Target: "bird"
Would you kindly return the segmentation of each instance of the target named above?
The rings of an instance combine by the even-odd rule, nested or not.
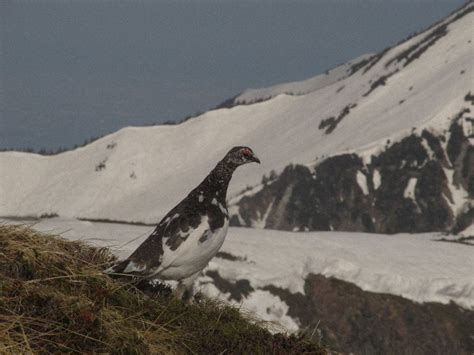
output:
[[[117,263],[104,271],[109,274],[121,275],[125,274],[138,277],[147,280],[174,280],[179,282],[173,293],[175,297],[181,300],[189,300],[193,295],[193,285],[195,280],[213,257],[217,254],[223,243],[227,234],[229,222],[229,215],[226,203],[227,190],[231,179],[234,172],[239,166],[254,162],[260,164],[260,160],[248,146],[237,146],[232,148],[198,186],[191,191],[188,195],[165,215],[145,241],[126,259]]]

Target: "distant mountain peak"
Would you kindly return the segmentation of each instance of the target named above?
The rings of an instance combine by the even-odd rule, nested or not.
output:
[[[473,100],[474,87],[472,82],[474,49],[472,27],[474,3],[470,3],[423,32],[381,53],[361,57],[320,76],[296,83],[283,84],[266,89],[248,90],[233,101],[244,100],[244,93],[260,100],[276,94],[272,99],[257,103],[213,110],[180,124],[148,127],[129,127],[101,138],[81,148],[48,157],[16,152],[0,152],[0,196],[0,216],[38,216],[45,213],[71,217],[99,218],[154,223],[182,197],[182,191],[190,189],[204,177],[215,161],[231,147],[237,145],[253,146],[264,164],[260,167],[236,172],[229,196],[236,196],[245,188],[259,185],[263,175],[274,171],[279,175],[290,163],[310,166],[334,156],[348,154],[376,156],[385,149],[388,141],[393,145],[416,132],[431,132],[445,149],[450,136],[458,131],[451,131],[453,121],[463,112],[458,124],[471,143]]]

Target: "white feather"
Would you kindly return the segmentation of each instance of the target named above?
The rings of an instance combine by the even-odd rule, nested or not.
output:
[[[225,219],[223,227],[215,230],[211,233],[207,215],[204,216],[196,229],[190,231],[189,235],[185,241],[181,243],[177,249],[171,251],[170,246],[164,245],[164,251],[161,265],[154,273],[157,278],[178,280],[189,277],[205,268],[210,260],[215,256],[225,240],[228,228],[228,220]],[[205,241],[200,241],[200,239],[207,230],[209,234]]]

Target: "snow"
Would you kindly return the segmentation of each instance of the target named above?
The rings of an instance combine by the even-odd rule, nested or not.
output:
[[[298,331],[299,327],[298,322],[287,315],[289,307],[278,297],[265,290],[258,290],[251,292],[249,296],[244,299],[244,304],[239,304],[233,300],[229,300],[231,294],[227,293],[222,293],[213,285],[211,277],[201,277],[199,280],[199,285],[200,291],[208,297],[217,298],[223,301],[230,303],[239,307],[241,311],[247,312],[251,313],[250,319],[254,319],[257,317],[268,322],[274,322],[277,327],[276,330],[292,332]]]
[[[422,139],[421,142],[421,143],[427,154],[430,160],[432,160],[433,159],[435,155],[428,143],[426,139]]]
[[[268,206],[266,210],[262,216],[261,217],[259,211],[257,211],[257,220],[253,221],[252,222],[252,227],[257,228],[265,228],[266,222],[269,215],[271,211],[273,206],[274,200],[272,200],[270,204]]]
[[[247,279],[255,290],[270,284],[294,292],[304,293],[304,278],[310,273],[331,276],[353,283],[367,291],[396,294],[420,302],[437,302],[446,303],[453,301],[466,308],[474,308],[474,288],[472,246],[453,243],[433,241],[444,236],[436,233],[387,235],[343,232],[313,232],[301,233],[231,227],[222,248],[226,252],[242,258],[237,261],[215,258],[210,261],[209,268],[218,271],[222,277],[232,282],[242,279]],[[37,230],[60,234],[67,239],[80,239],[95,245],[112,247],[115,253],[122,258],[127,257],[152,231],[153,227],[138,226],[108,223],[96,223],[59,218],[43,219],[33,226]],[[242,302],[244,308],[257,307],[255,299],[251,298]],[[203,276],[198,282],[206,293],[209,279]]]
[[[309,273],[321,274],[352,282],[367,291],[393,293],[421,302],[432,301],[447,303],[451,300],[468,307],[474,307],[474,281],[472,274],[474,263],[470,246],[449,245],[431,241],[434,235],[376,235],[372,234],[331,232],[319,233],[296,233],[284,232],[232,229],[224,246],[225,251],[246,256],[247,262],[240,262],[238,267],[232,262],[221,262],[220,275],[228,280],[249,279],[253,287],[262,287],[269,284],[288,289],[292,292],[304,292],[304,278]]]
[[[415,190],[417,182],[417,178],[412,178],[414,177],[410,178],[404,191],[404,192],[403,196],[406,198],[413,199],[414,201],[415,197]]]
[[[233,205],[239,202],[243,197],[248,196],[252,196],[263,189],[264,185],[265,184],[259,184],[252,187],[249,187],[234,196],[230,196],[228,199],[229,205]]]
[[[266,321],[279,323],[287,332],[294,332],[298,331],[299,327],[298,323],[293,319],[287,315],[289,307],[278,297],[265,290],[257,290],[253,292],[245,299],[243,307],[247,310],[256,314]]]
[[[380,187],[381,183],[381,176],[378,170],[376,168],[373,173],[373,179],[374,189],[376,190]]]
[[[473,224],[469,226],[464,230],[460,233],[460,235],[465,237],[474,236],[474,224]]]
[[[412,127],[431,129],[438,132],[445,130],[455,115],[470,104],[463,100],[467,92],[473,92],[473,66],[474,46],[467,42],[472,39],[472,24],[474,14],[470,13],[448,26],[448,34],[441,38],[420,57],[405,67],[400,63],[385,64],[400,52],[427,34],[422,34],[388,51],[378,63],[365,73],[361,70],[348,77],[344,69],[336,69],[328,75],[332,79],[322,84],[322,77],[311,84],[293,83],[291,91],[299,95],[279,95],[265,102],[211,111],[178,125],[147,127],[129,127],[104,137],[84,147],[54,156],[41,156],[34,154],[11,152],[0,152],[0,216],[33,216],[45,213],[57,213],[63,217],[103,218],[151,223],[157,221],[199,183],[233,145],[249,145],[261,159],[262,165],[250,164],[237,170],[229,188],[229,196],[235,196],[246,187],[260,184],[262,175],[274,170],[278,173],[290,163],[312,164],[317,156],[329,156],[348,151],[367,152],[367,146],[376,151],[382,149],[388,139],[393,142],[411,132]],[[350,103],[358,103],[329,136],[317,127],[321,120],[332,116],[336,117]],[[385,85],[364,96],[373,81],[396,70],[400,70],[388,79]]]
[[[370,58],[373,54],[365,54],[349,62],[328,71],[327,74],[321,74],[305,80],[292,82],[271,86],[266,88],[252,89],[248,89],[235,98],[234,102],[239,103],[251,103],[272,98],[281,94],[292,95],[304,95],[318,90],[331,85],[345,78],[349,75],[349,70],[352,64],[354,64],[366,59]]]
[[[369,193],[367,185],[367,181],[366,177],[361,171],[357,171],[356,178],[358,184],[362,191],[364,195],[368,195]]]
[[[474,206],[474,202],[469,197],[468,192],[461,188],[461,187],[454,184],[454,171],[449,169],[443,168],[448,181],[448,186],[450,194],[449,198],[446,199],[448,203],[452,206],[453,210],[458,213],[466,208],[466,205],[470,205]]]

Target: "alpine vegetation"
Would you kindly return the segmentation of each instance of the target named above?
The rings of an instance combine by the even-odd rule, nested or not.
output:
[[[215,300],[203,299],[197,304],[189,305],[162,294],[140,289],[133,283],[114,280],[101,272],[102,267],[115,259],[108,248],[95,248],[78,241],[68,241],[53,235],[42,234],[22,225],[0,225],[0,354],[95,353],[122,354],[253,353],[296,353],[327,354],[326,350],[317,344],[296,336],[269,333],[271,325],[245,315],[237,309]]]

